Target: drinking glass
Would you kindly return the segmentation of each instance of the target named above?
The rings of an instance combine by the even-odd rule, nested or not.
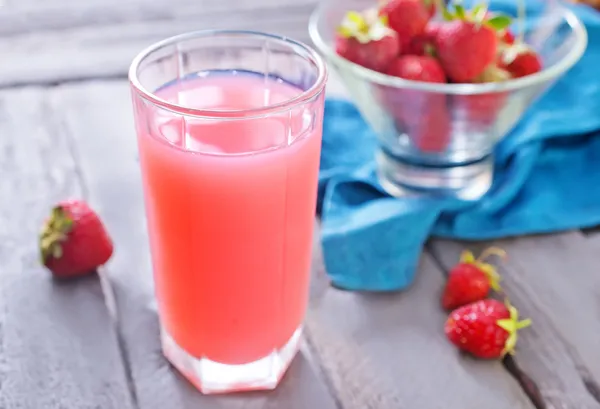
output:
[[[286,38],[258,32],[217,30],[196,32],[173,37],[151,46],[135,58],[129,72],[135,120],[163,351],[168,360],[204,394],[275,388],[298,349],[307,302],[323,118],[326,66],[317,53],[302,43]]]

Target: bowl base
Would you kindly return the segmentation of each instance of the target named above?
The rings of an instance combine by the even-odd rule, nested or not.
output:
[[[391,196],[400,197],[411,195],[424,195],[448,197],[452,197],[464,200],[476,200],[482,197],[491,187],[493,175],[493,159],[491,155],[477,161],[465,164],[437,165],[436,166],[412,163],[390,155],[380,150],[376,155],[379,183]]]

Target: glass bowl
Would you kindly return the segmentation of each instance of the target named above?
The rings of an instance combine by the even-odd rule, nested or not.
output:
[[[525,42],[539,53],[545,68],[536,74],[503,82],[479,84],[436,84],[412,81],[386,75],[355,64],[339,56],[333,47],[336,27],[349,10],[362,10],[375,6],[375,0],[324,0],[312,15],[309,25],[309,32],[314,43],[343,82],[361,113],[379,138],[379,149],[375,154],[379,180],[383,188],[392,195],[399,196],[409,193],[431,194],[477,200],[491,187],[493,175],[493,151],[496,144],[507,135],[534,101],[582,57],[587,44],[587,33],[580,19],[564,5],[555,0],[527,0],[525,5],[527,18],[522,24],[513,24],[515,33],[523,32]],[[488,8],[516,17],[518,1],[491,1]]]

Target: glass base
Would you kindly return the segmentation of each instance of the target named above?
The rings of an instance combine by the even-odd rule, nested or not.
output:
[[[275,389],[298,351],[302,332],[301,328],[297,329],[284,347],[256,361],[239,365],[231,365],[215,362],[205,358],[195,358],[182,349],[165,330],[161,327],[161,338],[163,353],[173,366],[197,388],[204,394],[211,394],[246,391]]]
[[[376,155],[378,176],[381,185],[391,196],[400,197],[410,195],[427,195],[447,197],[453,197],[465,200],[476,200],[483,196],[491,187],[493,176],[493,157],[490,155],[478,161],[465,164],[440,165],[420,164],[411,163],[390,155],[380,150]]]

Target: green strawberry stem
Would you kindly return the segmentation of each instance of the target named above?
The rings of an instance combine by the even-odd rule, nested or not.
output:
[[[507,258],[507,253],[502,249],[498,247],[489,247],[482,252],[478,258],[476,258],[471,251],[467,250],[463,251],[460,258],[460,263],[473,264],[486,275],[489,281],[491,287],[495,292],[499,293],[503,292],[501,285],[500,286],[501,277],[498,273],[493,265],[484,261],[492,255],[499,257],[503,260]]]
[[[444,1],[442,0],[432,0],[435,5],[438,12],[441,13],[442,17],[446,20],[450,20],[452,16],[449,12]]]
[[[476,5],[470,10],[466,10],[459,0],[453,6],[453,11],[450,11],[443,2],[443,0],[436,0],[436,5],[445,21],[460,20],[475,22],[478,25],[484,25],[496,31],[500,31],[506,29],[512,24],[512,20],[509,16],[502,14],[497,14],[488,19],[487,17],[488,11],[487,5],[480,3]],[[523,0],[519,0],[520,3]]]
[[[483,262],[491,256],[495,255],[496,256],[500,258],[501,258],[504,262],[508,256],[507,255],[506,251],[501,248],[493,246],[492,247],[486,248],[479,256],[475,261],[478,262]]]
[[[510,354],[513,355],[518,337],[517,334],[518,330],[531,326],[532,322],[531,319],[526,319],[519,322],[519,314],[517,309],[511,305],[508,299],[506,299],[505,303],[511,318],[498,320],[496,324],[501,328],[508,332],[509,335],[505,344],[502,355]]]
[[[365,12],[361,13],[354,11],[347,12],[341,23],[337,28],[337,33],[344,38],[353,38],[364,44],[373,41],[381,40],[386,34],[386,29],[388,25],[387,20],[387,16],[379,16],[376,11],[377,10],[372,9],[376,13],[370,17]]]
[[[364,34],[368,34],[368,26],[365,20],[361,14],[355,11],[349,11],[345,16],[342,22],[338,27],[338,33],[345,38],[349,38],[356,35],[357,33]]]
[[[471,11],[471,14],[475,20],[476,21],[483,21],[485,18],[487,12],[487,8],[484,4],[480,3],[480,4],[475,5]]]
[[[66,213],[62,207],[57,206],[53,208],[51,215],[45,224],[40,234],[39,241],[41,261],[43,264],[49,257],[58,258],[62,257],[62,251],[61,242],[65,241],[73,226],[73,221]]]

